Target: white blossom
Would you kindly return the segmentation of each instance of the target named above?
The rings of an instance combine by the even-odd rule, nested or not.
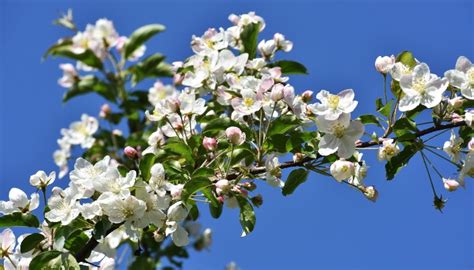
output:
[[[431,74],[429,68],[425,63],[421,63],[414,68],[412,73],[408,75],[403,75],[400,80],[400,86],[404,94],[400,101],[399,108],[401,112],[409,111],[414,109],[421,104],[428,108],[433,108],[441,102],[444,92],[448,86],[448,82],[446,78],[440,78],[434,74]]]
[[[53,195],[48,199],[48,203],[49,211],[45,213],[45,217],[51,222],[60,222],[63,226],[67,225],[72,222],[75,218],[79,216],[80,212],[80,204],[72,189],[63,190],[59,188],[55,188],[53,191]]]
[[[66,64],[60,64],[60,68],[63,72],[63,76],[58,80],[58,84],[63,87],[66,88],[71,88],[78,79],[78,74],[75,68],[72,64],[68,63],[64,63]]]
[[[249,89],[244,89],[241,93],[241,99],[240,97],[236,97],[231,100],[231,104],[234,109],[235,110],[243,115],[249,115],[256,112],[261,109],[262,105],[261,99],[262,99],[260,95],[256,94],[253,90]]]
[[[467,154],[462,168],[460,172],[459,179],[459,181],[458,181],[461,186],[464,186],[464,181],[465,177],[469,177],[474,178],[474,152],[473,154],[472,152]]]
[[[269,154],[265,162],[266,173],[265,178],[267,183],[272,186],[274,187],[278,187],[282,188],[284,186],[284,182],[281,179],[281,171],[280,164],[278,158],[275,154]]]
[[[133,222],[138,220],[143,217],[146,210],[146,203],[142,201],[131,195],[125,198],[120,197],[112,193],[108,192],[102,194],[97,200],[101,207],[103,212],[108,218],[110,222],[118,224],[127,221]]]
[[[397,143],[392,139],[388,139],[384,140],[381,147],[379,147],[378,152],[378,156],[377,156],[380,161],[384,160],[389,161],[400,152],[400,149]]]
[[[355,171],[355,167],[353,162],[340,159],[331,164],[330,168],[330,172],[333,177],[334,177],[336,181],[340,182],[344,180],[346,180],[350,178],[354,175]]]
[[[462,148],[462,144],[464,141],[462,138],[457,136],[453,130],[451,132],[450,140],[445,142],[443,148],[444,151],[450,156],[452,161],[454,162],[458,162],[459,161],[461,157],[460,156]]]
[[[358,103],[357,101],[354,101],[354,91],[351,89],[347,89],[340,92],[336,95],[334,95],[325,90],[321,90],[315,97],[320,100],[321,103],[312,104],[307,107],[315,114],[321,116],[328,120],[336,120],[343,113],[347,114],[352,112],[356,107]]]
[[[117,169],[111,166],[110,157],[106,156],[101,160],[97,162],[93,165],[88,161],[82,158],[78,158],[75,163],[73,172],[71,170],[70,177],[71,182],[77,187],[80,192],[80,196],[89,197],[94,193],[96,187],[101,183],[110,179],[115,179],[118,175]]]
[[[341,114],[337,120],[328,120],[324,118],[326,116],[317,116],[316,123],[320,132],[323,132],[324,134],[320,141],[318,146],[319,148],[318,153],[324,156],[330,155],[336,152],[339,157],[344,158],[349,158],[355,152],[355,142],[364,134],[364,126],[359,120],[353,121],[350,120],[350,115],[346,114]]]
[[[38,188],[39,189],[43,189],[48,186],[54,183],[56,177],[56,173],[53,171],[48,175],[43,171],[41,170],[30,176],[30,180],[29,180],[31,185]]]
[[[26,193],[20,189],[16,188],[12,188],[9,192],[9,201],[0,201],[0,213],[6,215],[17,212],[25,213],[30,212],[38,208],[39,204],[39,193],[32,193],[29,200]]]
[[[375,61],[375,67],[377,71],[383,74],[386,74],[391,71],[393,67],[395,64],[395,58],[392,54],[391,56],[378,56]]]
[[[456,64],[455,69],[447,71],[445,75],[451,85],[461,90],[461,94],[468,99],[474,100],[474,66],[469,59],[461,55],[457,60]]]
[[[188,232],[178,223],[182,221],[187,217],[189,211],[184,205],[182,201],[178,201],[169,208],[167,214],[168,219],[166,222],[167,227],[164,233],[168,236],[169,234],[176,246],[186,246],[189,242]]]

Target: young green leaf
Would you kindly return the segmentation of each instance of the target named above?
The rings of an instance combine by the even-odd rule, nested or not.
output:
[[[26,253],[36,248],[45,238],[45,236],[41,234],[37,233],[33,233],[35,234],[31,234],[25,237],[21,243],[21,245],[20,249],[21,253]]]
[[[240,36],[243,46],[243,52],[248,53],[249,55],[249,59],[252,59],[256,57],[258,37],[259,32],[260,28],[260,23],[252,23],[245,26]]]
[[[50,55],[55,56],[64,57],[82,62],[83,63],[90,67],[99,69],[103,69],[103,64],[101,59],[97,57],[95,53],[92,50],[88,49],[81,53],[73,53],[71,45],[58,44],[58,45],[51,47],[45,55]]]
[[[298,186],[306,181],[308,175],[308,171],[306,169],[300,168],[292,171],[289,175],[287,181],[286,181],[284,186],[282,189],[282,194],[285,196],[292,194]]]
[[[24,214],[17,212],[12,214],[6,215],[0,217],[0,228],[3,227],[39,227],[39,221],[35,215],[31,214]]]
[[[281,60],[273,63],[268,66],[273,67],[280,67],[281,69],[282,74],[288,75],[291,74],[308,74],[307,68],[302,64],[298,62],[294,61],[286,60]]]
[[[296,127],[300,124],[300,121],[293,115],[283,115],[271,122],[271,124],[268,130],[267,137],[277,134],[283,134]]]
[[[245,198],[243,197],[238,196],[236,198],[238,202],[240,209],[240,221],[243,231],[241,236],[244,237],[254,230],[254,229],[256,222],[256,218],[252,204]]]
[[[400,171],[400,169],[407,165],[408,161],[417,153],[418,149],[418,145],[416,144],[409,144],[405,146],[405,147],[399,154],[393,157],[392,157],[390,161],[386,163],[385,167],[386,171],[386,176],[387,180],[392,180],[396,174]]]
[[[65,93],[63,97],[63,102],[65,102],[76,96],[83,95],[88,93],[95,92],[103,97],[108,100],[115,103],[116,99],[115,93],[112,87],[94,76],[85,76],[78,82],[74,84],[72,88]]]
[[[212,182],[206,177],[198,176],[200,177],[197,177],[193,178],[184,185],[182,195],[181,193],[181,198],[183,201],[187,201],[191,195],[203,189],[212,185]]]
[[[142,177],[145,181],[148,181],[149,180],[151,175],[150,170],[153,165],[155,162],[156,157],[155,155],[150,153],[151,154],[147,154],[144,156],[142,158],[139,165],[140,173]]]
[[[362,115],[357,118],[365,125],[370,124],[374,124],[380,127],[382,127],[382,126],[379,121],[377,117],[373,115]]]
[[[124,53],[124,57],[127,58],[137,49],[153,36],[165,30],[165,26],[164,26],[160,24],[149,24],[151,25],[146,25],[141,27],[134,31],[128,40],[125,45]]]
[[[400,62],[407,66],[411,68],[415,67],[417,63],[411,51],[402,51],[396,58],[396,62]]]

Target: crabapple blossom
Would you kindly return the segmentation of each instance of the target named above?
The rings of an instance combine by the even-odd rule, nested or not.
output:
[[[57,188],[53,191],[53,195],[49,198],[48,203],[49,211],[45,213],[45,218],[51,222],[61,222],[62,225],[67,225],[71,223],[75,218],[79,216],[80,212],[80,204],[71,188],[64,190]]]
[[[149,145],[142,153],[142,155],[146,155],[147,154],[152,153],[156,155],[158,151],[165,143],[165,139],[162,131],[160,130],[162,129],[158,129],[158,130],[152,133],[148,138],[148,145]]]
[[[474,127],[474,110],[467,110],[465,113],[464,118],[466,119],[464,119],[467,125],[472,128]]]
[[[385,75],[386,74],[391,71],[391,70],[395,63],[395,56],[391,55],[392,56],[378,56],[375,61],[375,67],[377,71]]]
[[[445,142],[443,148],[444,151],[450,156],[452,161],[454,162],[458,162],[460,160],[461,156],[460,157],[462,146],[464,140],[456,135],[452,130],[451,133],[450,140]]]
[[[349,158],[355,152],[355,142],[361,137],[364,132],[364,126],[359,120],[351,121],[350,119],[350,115],[342,113],[336,120],[326,120],[325,115],[317,116],[316,123],[320,131],[324,133],[318,145],[318,153],[324,156],[327,156],[337,152],[337,155],[341,158]]]
[[[400,151],[400,149],[397,143],[392,139],[387,139],[383,140],[382,145],[378,150],[378,158],[381,162],[383,160],[390,161],[392,157],[397,156]]]
[[[64,63],[66,64],[60,64],[60,68],[63,72],[63,76],[58,80],[58,84],[63,87],[66,88],[71,88],[74,84],[74,83],[78,81],[78,74],[75,68],[72,64],[68,63]]]
[[[0,259],[8,259],[9,256],[12,255],[16,244],[16,238],[12,230],[8,228],[4,230],[3,230],[1,234],[0,235],[0,249],[1,247],[0,254]]]
[[[95,182],[99,180],[99,183],[106,182],[117,178],[119,174],[116,168],[112,168],[110,157],[106,156],[101,160],[97,162],[93,165],[88,161],[82,158],[78,158],[75,163],[73,172],[71,170],[70,177],[71,182],[77,187],[79,192],[81,196],[88,197],[92,196],[95,190],[94,186],[101,186]]]
[[[447,71],[444,76],[449,80],[450,85],[459,89],[460,89],[461,93],[465,98],[473,100],[474,98],[474,66],[469,59],[461,55],[457,60],[456,64],[455,69]]]
[[[332,94],[325,90],[321,90],[316,96],[317,99],[319,99],[321,103],[312,104],[307,107],[315,114],[319,116],[324,116],[326,120],[336,120],[343,113],[347,114],[352,112],[356,107],[358,103],[357,101],[354,101],[354,93],[352,89],[347,89],[340,92],[336,95]]]
[[[147,207],[145,202],[136,198],[135,196],[121,197],[109,192],[103,194],[97,199],[101,207],[103,212],[108,218],[111,222],[116,224],[121,223],[125,221],[136,221],[143,217]]]
[[[23,191],[17,188],[12,188],[9,192],[9,201],[0,201],[0,213],[5,215],[17,212],[26,213],[30,212],[38,208],[39,204],[39,193],[32,193],[29,200],[27,194]]]
[[[240,145],[245,142],[246,138],[246,134],[243,132],[242,132],[240,128],[233,126],[226,129],[225,134],[230,143],[234,145]]]
[[[413,70],[413,68],[408,66],[401,62],[396,62],[392,67],[390,70],[390,74],[393,80],[399,82],[402,76],[411,74]]]
[[[453,179],[447,178],[443,178],[443,184],[445,189],[449,191],[453,191],[457,190],[459,186],[459,182]]]
[[[189,240],[188,233],[179,223],[187,217],[188,213],[188,209],[184,205],[182,201],[178,201],[168,208],[167,215],[168,219],[166,222],[166,231],[165,229],[166,236],[170,235],[175,245],[180,246],[184,246],[188,244]]]
[[[48,175],[43,171],[40,170],[33,175],[30,176],[30,183],[31,185],[36,187],[39,189],[43,189],[47,187],[49,185],[53,184],[56,177],[56,172],[50,172],[50,174]]]
[[[267,159],[265,163],[266,172],[265,179],[268,184],[274,187],[280,187],[280,188],[284,186],[284,182],[281,179],[281,175],[282,175],[279,161],[277,156],[273,154],[267,155]]]
[[[241,93],[242,97],[241,98],[237,97],[232,99],[231,102],[232,105],[235,110],[243,115],[249,115],[256,112],[261,109],[262,105],[261,98],[262,100],[261,96],[256,93],[252,90],[248,89],[244,89]]]
[[[400,87],[405,95],[401,98],[399,106],[400,111],[404,112],[412,110],[421,104],[428,108],[433,108],[441,102],[443,92],[447,89],[448,81],[446,78],[440,78],[434,74],[430,73],[430,69],[425,63],[421,63],[414,68],[412,73],[408,75],[403,75],[400,79]]]
[[[137,158],[139,154],[137,150],[134,148],[130,146],[126,146],[124,149],[124,154],[128,157],[132,159],[133,159]]]
[[[348,179],[354,175],[355,171],[355,167],[353,162],[348,161],[341,159],[340,159],[331,164],[330,168],[330,172],[336,181],[340,182],[344,180]]]

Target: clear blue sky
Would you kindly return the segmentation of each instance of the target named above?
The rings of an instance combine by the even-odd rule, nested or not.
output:
[[[60,11],[73,8],[76,21],[81,28],[101,17],[112,19],[121,34],[129,34],[140,25],[157,22],[165,24],[169,29],[149,44],[148,51],[165,53],[170,61],[181,60],[191,54],[189,43],[192,34],[200,35],[209,27],[228,26],[227,16],[231,13],[245,13],[253,10],[265,18],[267,25],[262,37],[269,38],[275,32],[280,32],[295,43],[294,49],[287,57],[304,63],[310,71],[310,76],[295,76],[290,80],[300,92],[306,89],[338,91],[347,88],[354,88],[359,104],[356,115],[373,112],[375,98],[382,95],[382,77],[374,71],[373,65],[375,57],[411,49],[418,58],[428,63],[434,72],[440,75],[446,70],[452,68],[459,54],[473,59],[473,22],[474,10],[472,1],[339,1],[335,2],[283,1],[192,1],[187,2],[131,1],[0,1],[0,198],[5,199],[11,187],[18,186],[32,192],[28,184],[28,177],[39,169],[50,171],[56,169],[51,157],[61,128],[78,119],[83,112],[96,116],[103,99],[90,96],[78,98],[65,105],[60,103],[64,90],[55,83],[61,74],[56,60],[42,63],[40,59],[46,48],[67,32],[50,24]],[[473,236],[473,181],[467,181],[467,189],[448,195],[449,201],[443,215],[433,209],[431,189],[420,159],[415,157],[393,182],[384,181],[383,165],[375,160],[375,152],[366,152],[366,157],[371,167],[366,182],[377,186],[381,195],[375,204],[364,199],[361,194],[331,179],[314,174],[291,196],[286,198],[274,189],[261,185],[265,203],[257,212],[257,228],[249,237],[241,239],[237,211],[226,210],[221,219],[213,220],[206,214],[202,220],[203,225],[213,228],[215,240],[210,252],[194,253],[185,264],[185,269],[222,269],[227,262],[234,261],[244,270],[277,269],[474,269]],[[436,178],[438,190],[443,192],[440,180]]]

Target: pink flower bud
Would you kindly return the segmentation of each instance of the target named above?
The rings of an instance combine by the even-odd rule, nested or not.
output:
[[[456,180],[447,178],[443,178],[443,180],[444,188],[449,191],[454,191],[458,188],[460,184]]]
[[[375,67],[377,71],[383,74],[386,74],[391,70],[395,63],[395,58],[392,54],[392,56],[381,56],[377,57],[375,63]]]
[[[310,101],[311,101],[313,95],[313,91],[309,90],[307,90],[303,92],[302,97],[303,101],[306,103]]]
[[[107,118],[107,117],[111,112],[111,107],[107,104],[103,104],[101,107],[99,115],[102,118]]]
[[[219,202],[219,203],[223,204],[225,200],[224,196],[221,195],[217,197],[217,199]]]
[[[128,158],[133,159],[137,158],[138,156],[138,151],[134,148],[130,146],[126,146],[124,149],[124,153]]]
[[[217,194],[222,195],[220,194],[227,193],[230,189],[231,187],[229,181],[225,179],[221,179],[215,183],[216,189]]]
[[[276,102],[282,99],[283,97],[283,92],[284,86],[281,84],[275,84],[272,88],[270,95],[272,101]]]
[[[215,138],[209,137],[204,137],[203,142],[203,147],[208,151],[214,151],[216,149],[217,145],[217,140]]]
[[[245,141],[246,137],[245,133],[243,133],[240,129],[240,128],[232,126],[232,127],[227,128],[225,132],[227,138],[231,144],[236,145],[240,145]]]
[[[464,99],[462,97],[458,96],[448,100],[448,104],[455,110],[461,108],[464,102]]]

